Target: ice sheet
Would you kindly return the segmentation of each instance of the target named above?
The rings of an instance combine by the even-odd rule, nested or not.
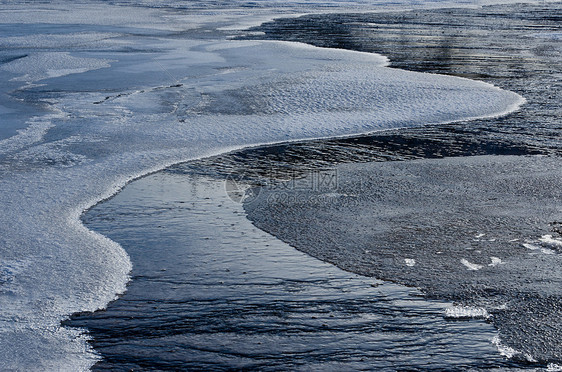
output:
[[[15,81],[35,82],[45,79],[86,72],[90,70],[108,67],[110,60],[87,58],[78,58],[71,55],[67,52],[43,52],[30,55],[5,64],[1,67],[3,70],[19,75],[11,79]]]
[[[86,369],[97,360],[82,334],[60,327],[60,321],[75,312],[99,310],[125,289],[132,263],[119,245],[85,228],[79,221],[82,211],[115,193],[130,180],[180,161],[259,144],[324,137],[345,136],[385,129],[503,115],[517,108],[524,100],[519,96],[487,84],[463,79],[389,69],[386,58],[372,54],[317,48],[294,43],[225,41],[163,35],[161,30],[192,29],[198,24],[218,23],[215,14],[198,15],[193,22],[182,25],[188,13],[167,24],[168,10],[87,5],[77,5],[67,12],[63,6],[48,4],[27,10],[9,5],[0,11],[0,23],[20,23],[18,31],[28,42],[23,51],[27,56],[2,65],[5,73],[12,74],[9,93],[31,106],[39,101],[50,109],[49,115],[32,117],[18,134],[0,143],[0,271],[3,279],[0,283],[0,370]],[[95,37],[82,37],[77,45],[62,35],[76,31],[75,24],[89,24]],[[49,37],[49,27],[37,27],[38,23],[57,25],[57,36]],[[15,49],[13,35],[0,40],[0,44]],[[106,38],[109,26],[122,28],[119,34]],[[56,51],[37,46],[43,44],[57,47]],[[232,14],[223,13],[224,18],[233,19]]]

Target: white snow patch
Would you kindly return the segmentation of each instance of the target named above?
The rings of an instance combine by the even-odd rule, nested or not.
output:
[[[465,259],[461,259],[461,263],[469,270],[471,271],[475,271],[479,270],[483,268],[483,266],[478,264],[472,263]]]
[[[553,363],[549,363],[547,367],[547,371],[550,372],[562,372],[562,365],[560,365]]]
[[[542,249],[538,246],[533,244],[527,243],[522,243],[523,246],[528,249],[533,250],[537,250]]]
[[[541,242],[550,246],[558,248],[562,248],[562,240],[557,239],[552,237],[552,235],[545,235],[538,239],[541,241]]]
[[[504,263],[500,258],[496,257],[490,257],[491,259],[491,263],[487,266],[489,266],[493,267]]]
[[[49,129],[53,128],[52,119],[57,118],[56,114],[33,118],[26,123],[29,125],[27,128],[18,130],[16,135],[0,141],[0,155],[14,151],[41,141]]]
[[[508,346],[502,344],[500,339],[499,336],[494,336],[494,337],[491,341],[496,347],[498,351],[501,355],[506,357],[510,359],[516,355],[520,354],[520,352]]]

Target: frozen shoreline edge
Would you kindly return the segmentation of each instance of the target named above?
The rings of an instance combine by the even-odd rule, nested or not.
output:
[[[249,149],[256,148],[266,147],[275,145],[297,143],[327,139],[338,139],[358,137],[388,131],[392,131],[404,129],[409,127],[395,127],[397,128],[382,129],[352,134],[347,134],[339,136],[314,137],[281,141],[276,141],[259,143],[238,147],[226,148],[220,151],[199,157],[180,159],[176,159],[163,165],[148,169],[144,172],[135,174],[115,183],[105,194],[88,202],[81,206],[77,207],[71,217],[73,223],[77,223],[89,232],[99,236],[117,246],[127,257],[132,268],[133,263],[125,249],[120,244],[101,234],[93,230],[88,229],[83,223],[82,217],[90,210],[100,204],[112,198],[120,192],[129,184],[142,178],[164,170],[178,164],[194,161]],[[494,114],[488,115],[469,117],[463,119],[425,124],[420,126],[422,128],[426,126],[437,125],[443,125],[476,120],[497,118],[506,116],[519,110],[526,103],[526,99],[519,95],[519,101],[514,103],[505,110]],[[126,292],[128,284],[132,279],[131,279],[129,270],[127,280],[123,285],[125,290],[115,294],[115,298],[111,302],[115,301]],[[492,84],[479,81],[480,82],[501,91],[507,91]],[[61,323],[69,319],[72,315],[78,313],[71,313],[65,319],[61,319]],[[108,302],[105,306],[93,311],[100,311],[105,309],[110,302]],[[99,357],[95,350],[91,350],[95,357]],[[471,79],[459,77],[454,77],[460,79],[476,81]],[[84,335],[88,339],[89,335],[86,329]],[[498,343],[498,352],[500,352],[500,344]]]
[[[112,197],[121,191],[130,183],[138,179],[163,170],[175,164],[182,163],[199,159],[218,155],[230,152],[234,152],[249,148],[258,147],[265,147],[278,144],[289,143],[296,143],[321,139],[344,138],[354,137],[392,130],[401,129],[399,128],[394,128],[390,129],[385,129],[347,134],[339,136],[311,137],[307,137],[285,141],[262,142],[238,147],[227,147],[215,153],[207,154],[201,157],[187,158],[177,158],[165,163],[145,170],[120,179],[115,182],[108,188],[106,192],[91,199],[78,206],[68,214],[68,225],[77,225],[80,229],[84,229],[98,238],[109,240],[112,244],[117,246],[128,256],[122,247],[117,243],[112,241],[108,238],[89,229],[83,225],[82,220],[83,214],[93,207]],[[446,124],[456,122],[469,121],[479,119],[499,117],[507,115],[519,109],[521,105],[525,102],[524,98],[520,96],[520,101],[515,103],[505,110],[489,115],[469,117],[457,120],[424,124],[427,125]],[[123,284],[124,291],[115,294],[115,300],[126,291],[127,282]],[[499,90],[501,88],[493,87]],[[71,316],[71,313],[66,316]],[[98,309],[103,309],[104,307]]]

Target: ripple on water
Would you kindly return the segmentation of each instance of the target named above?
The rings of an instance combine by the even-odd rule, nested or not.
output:
[[[507,365],[491,341],[495,335],[493,327],[482,320],[452,321],[445,319],[450,304],[424,300],[418,290],[348,273],[300,252],[249,224],[241,205],[228,198],[222,181],[195,175],[163,172],[136,181],[114,198],[92,209],[84,219],[87,225],[121,243],[130,255],[134,264],[133,279],[126,294],[103,311],[75,316],[70,325],[87,327],[94,338],[93,345],[105,359],[96,368],[238,368],[280,369],[371,368],[392,370],[399,368],[489,367]]]

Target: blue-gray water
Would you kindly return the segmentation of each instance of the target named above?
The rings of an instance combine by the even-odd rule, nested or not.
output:
[[[134,263],[133,278],[125,295],[102,312],[76,319],[74,325],[87,325],[94,337],[94,346],[106,359],[96,366],[101,369],[153,369],[164,370],[197,369],[211,370],[257,368],[262,370],[297,369],[311,370],[374,369],[386,370],[420,368],[432,369],[490,367],[507,365],[491,341],[495,335],[494,328],[481,319],[445,320],[445,312],[452,304],[424,300],[420,291],[346,272],[298,251],[255,227],[246,219],[242,205],[229,198],[223,181],[176,170],[146,177],[132,184],[110,201],[90,211],[85,219],[89,226],[124,245]]]
[[[384,369],[395,370],[525,368],[553,366],[561,362],[559,338],[560,296],[557,285],[548,282],[561,274],[556,250],[550,263],[542,255],[527,256],[520,243],[541,245],[518,235],[519,243],[509,242],[529,264],[514,284],[514,311],[502,309],[504,297],[481,288],[476,292],[503,313],[501,348],[509,356],[511,346],[522,351],[526,337],[536,355],[521,353],[508,360],[490,340],[497,334],[491,324],[481,319],[453,321],[444,318],[444,303],[419,297],[419,292],[380,282],[345,272],[297,252],[274,238],[250,226],[240,206],[231,202],[222,188],[222,180],[231,172],[249,181],[265,183],[272,174],[279,179],[299,178],[312,168],[330,167],[341,162],[398,161],[455,156],[462,170],[464,156],[549,154],[548,166],[537,165],[536,172],[553,171],[561,149],[560,92],[560,40],[547,35],[560,30],[560,4],[533,6],[494,7],[477,10],[447,10],[389,14],[310,16],[267,24],[260,28],[268,38],[304,41],[319,45],[377,52],[389,56],[394,67],[443,73],[481,79],[522,94],[528,101],[521,111],[503,118],[399,131],[354,139],[311,142],[249,150],[178,167],[133,183],[115,198],[90,210],[83,219],[87,225],[125,246],[134,264],[133,279],[126,294],[101,312],[76,316],[69,324],[87,327],[94,339],[92,343],[104,359],[96,366],[101,369],[215,369],[238,368],[285,369]],[[352,228],[326,230],[318,212],[337,214],[331,220],[346,219],[344,212],[319,203],[301,205],[272,203],[252,214],[253,222],[306,252],[353,271],[422,287],[435,298],[470,302],[475,298],[435,286],[424,273],[400,272],[396,259],[382,269],[370,261],[353,259],[356,252],[333,250],[344,245],[363,252],[368,227],[362,224],[355,235]],[[394,234],[387,245],[396,248],[392,255],[421,261],[412,251],[410,236]],[[529,215],[530,207],[521,213],[535,222],[536,238],[549,233],[557,237],[556,220]],[[544,271],[551,264],[552,276],[542,275],[543,286],[532,287],[524,276],[537,267]],[[539,204],[555,197],[557,176],[549,175],[549,193],[538,193]],[[457,271],[464,288],[471,293],[475,270]],[[377,167],[372,164],[350,173],[350,185],[360,185],[361,172],[370,172]],[[484,251],[493,241],[477,238],[480,230],[474,229],[475,251]],[[513,167],[513,182],[525,182],[526,166]],[[516,323],[522,308],[537,314],[525,323]],[[420,220],[410,220],[412,234],[423,227]],[[509,246],[503,246],[501,260],[509,262]],[[428,236],[441,244],[451,237],[437,235]],[[500,231],[507,227],[499,221],[489,227]],[[476,263],[475,252],[470,252],[466,262]],[[485,202],[493,204],[502,195],[495,195]],[[490,194],[474,192],[472,198],[486,197]],[[310,230],[291,234],[304,226]],[[368,221],[369,211],[360,210]],[[460,265],[461,257],[451,256]],[[415,208],[406,202],[403,208]]]

